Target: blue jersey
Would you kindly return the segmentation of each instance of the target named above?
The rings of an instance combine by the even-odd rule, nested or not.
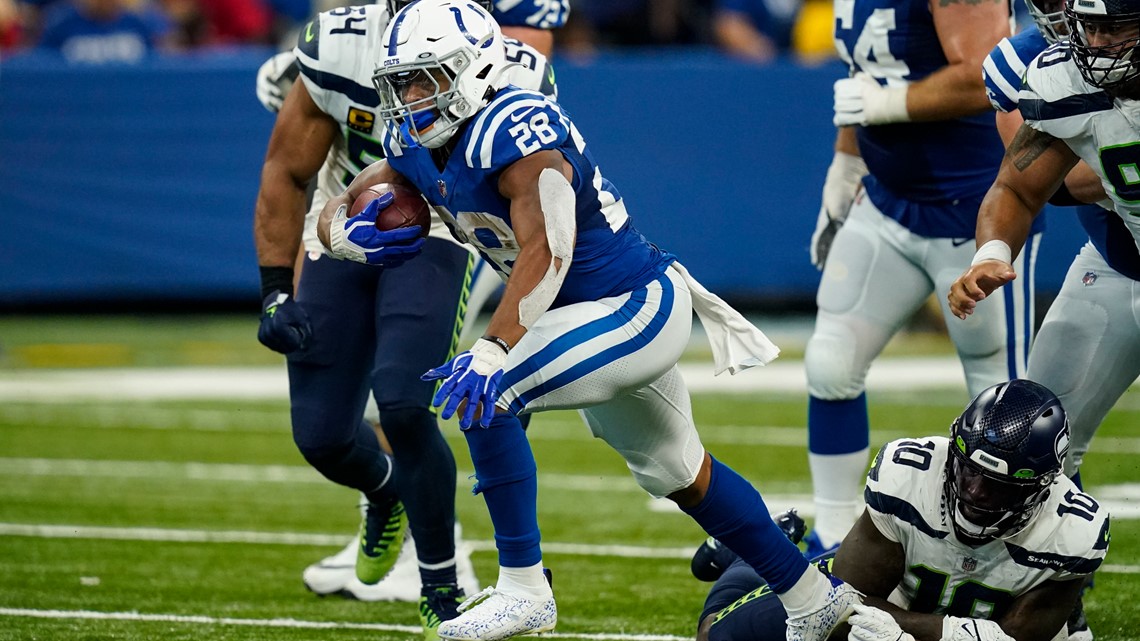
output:
[[[562,27],[567,21],[570,9],[568,0],[494,0],[492,14],[501,26],[517,26],[548,30]]]
[[[996,110],[1003,112],[1010,112],[1017,108],[1018,98],[1026,68],[1049,44],[1037,28],[1028,28],[1014,36],[1002,39],[985,60],[983,64],[983,76],[989,99]]]
[[[955,120],[920,123],[902,123],[858,128],[858,145],[870,172],[864,180],[867,193],[878,209],[915,233],[928,237],[974,237],[976,214],[984,195],[993,182],[1005,151],[990,113]],[[901,87],[920,80],[947,65],[927,0],[836,0],[836,48],[853,71],[864,71],[884,85]]]
[[[520,159],[541,150],[558,150],[572,167],[576,207],[576,239],[571,266],[553,307],[619,295],[643,286],[661,274],[676,258],[652,245],[633,227],[617,189],[601,175],[579,132],[559,105],[540,93],[509,86],[499,91],[490,103],[468,121],[452,143],[454,149],[441,171],[437,166],[430,150],[422,147],[402,148],[386,133],[384,140],[389,164],[424,193],[456,238],[475,247],[502,276],[508,276],[519,252],[510,217],[510,202],[499,193],[498,182],[502,171]]]

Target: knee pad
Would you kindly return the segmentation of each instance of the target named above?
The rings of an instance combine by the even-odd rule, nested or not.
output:
[[[856,364],[856,338],[848,329],[836,323],[827,323],[818,320],[816,330],[808,342],[804,358],[808,389],[810,395],[823,400],[848,400],[856,397],[864,391],[867,366],[862,364]]]

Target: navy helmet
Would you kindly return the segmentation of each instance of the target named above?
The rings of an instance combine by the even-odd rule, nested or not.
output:
[[[990,387],[981,392],[952,424],[944,490],[950,517],[958,537],[966,542],[979,542],[1014,534],[1025,526],[1048,496],[1050,486],[1061,471],[1069,442],[1069,428],[1066,415],[1058,398],[1044,386],[1028,380],[1016,379]]]
[[[1119,88],[1140,76],[1140,51],[1135,50],[1140,41],[1140,0],[1066,0],[1065,15],[1069,28],[1069,39],[1075,62],[1085,80],[1095,87],[1106,89]]]

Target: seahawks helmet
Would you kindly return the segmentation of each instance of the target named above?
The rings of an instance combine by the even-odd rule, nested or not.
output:
[[[1140,54],[1135,50],[1140,41],[1140,0],[1066,0],[1065,15],[1070,34],[1069,38],[1075,61],[1084,79],[1093,86],[1104,89],[1118,88],[1140,75]]]
[[[1069,30],[1066,21],[1064,9],[1065,0],[1025,0],[1025,4],[1040,33],[1051,44],[1068,39]]]
[[[947,510],[958,538],[968,543],[981,542],[1016,534],[1030,521],[1048,496],[1050,486],[1061,471],[1069,440],[1069,428],[1066,415],[1058,398],[1044,386],[1028,380],[1016,379],[989,388],[980,393],[951,426],[944,489]]]
[[[400,146],[437,148],[445,145],[462,123],[487,104],[496,91],[506,83],[504,72],[509,66],[500,27],[487,10],[471,0],[415,0],[392,18],[383,36],[383,52],[372,80],[380,96],[379,116],[394,139]]]

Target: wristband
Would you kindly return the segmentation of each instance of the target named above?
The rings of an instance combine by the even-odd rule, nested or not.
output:
[[[294,292],[293,287],[294,269],[290,267],[259,266],[261,289],[261,298],[263,299],[274,291],[279,291],[292,297]]]
[[[509,354],[511,349],[510,344],[505,340],[497,336],[489,335],[483,335],[482,339],[493,343],[504,351],[504,353]]]
[[[1012,252],[1009,246],[1002,240],[995,239],[987,242],[980,247],[975,254],[971,262],[971,266],[975,265],[986,260],[999,260],[1012,265]]]

